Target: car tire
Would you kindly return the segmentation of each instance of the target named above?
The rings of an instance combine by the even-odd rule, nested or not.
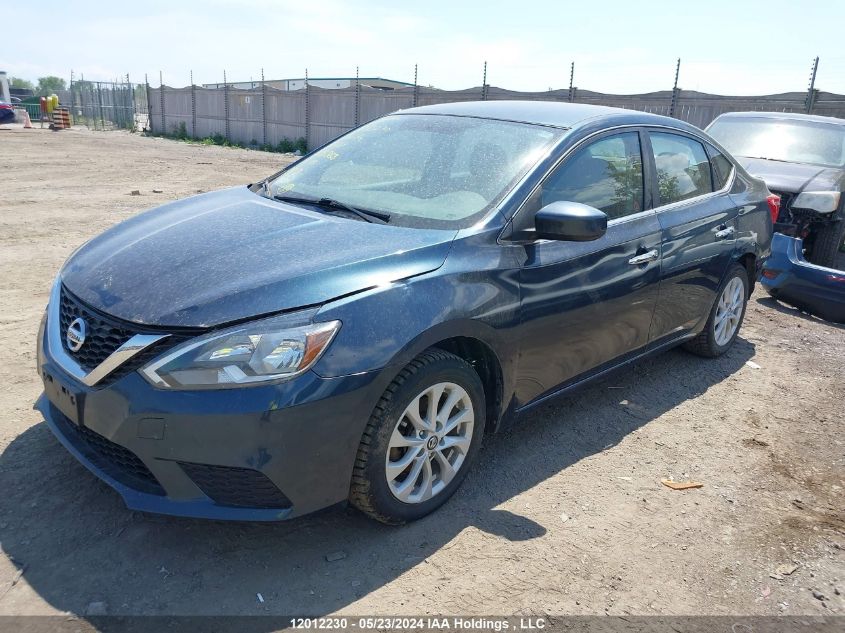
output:
[[[353,471],[349,499],[351,504],[369,516],[383,523],[396,525],[419,519],[436,509],[452,496],[464,479],[479,451],[485,427],[485,401],[483,385],[476,371],[463,359],[442,350],[432,348],[422,353],[401,370],[387,388],[373,411],[360,442]],[[429,401],[437,397],[436,415],[432,416]],[[454,429],[447,428],[453,420],[460,420]],[[449,411],[444,411],[453,399],[458,399]],[[429,421],[433,416],[435,420],[433,432]],[[445,423],[441,425],[442,416],[447,416]],[[414,406],[418,415],[413,419]],[[399,471],[405,463],[407,469]]]
[[[808,261],[819,266],[830,267],[834,267],[839,250],[842,245],[845,238],[845,220],[838,220],[822,226],[816,233],[813,245],[808,257]]]
[[[732,346],[740,330],[745,313],[749,294],[749,281],[746,269],[739,265],[733,264],[716,293],[716,297],[703,330],[694,338],[685,343],[684,348],[693,353],[703,357],[714,358],[722,355]],[[738,289],[740,293],[739,305],[735,305],[733,299]],[[721,322],[723,327],[731,326],[730,333],[719,328]],[[730,323],[725,323],[725,318],[730,319]],[[728,304],[723,303],[728,299]]]

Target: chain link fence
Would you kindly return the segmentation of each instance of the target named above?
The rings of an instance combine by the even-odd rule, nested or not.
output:
[[[147,128],[148,113],[146,85],[129,83],[128,79],[124,82],[109,82],[78,80],[71,81],[67,100],[62,99],[62,103],[69,103],[75,124],[84,125],[90,129],[101,130],[121,129],[134,130]]]

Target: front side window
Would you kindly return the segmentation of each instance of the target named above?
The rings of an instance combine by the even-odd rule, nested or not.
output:
[[[699,142],[691,138],[674,134],[651,132],[650,137],[656,166],[660,205],[665,205],[706,194],[713,191],[709,161],[703,145]]]
[[[642,158],[638,132],[630,132],[603,138],[579,150],[567,159],[542,185],[540,207],[556,201],[570,201],[589,205],[606,213],[609,219],[615,219],[643,211],[643,181]]]
[[[300,197],[304,202],[328,198],[357,208],[391,214],[390,225],[426,228],[464,228],[481,218],[543,155],[549,146],[563,134],[562,130],[534,125],[469,117],[409,114],[388,116],[361,127],[309,155],[280,174],[270,185],[270,194],[292,200]]]

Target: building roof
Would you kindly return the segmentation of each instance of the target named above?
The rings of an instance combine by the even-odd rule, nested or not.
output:
[[[396,114],[433,114],[476,117],[521,122],[565,128],[570,128],[582,122],[600,117],[611,117],[623,119],[630,124],[669,124],[676,127],[685,128],[688,124],[672,118],[626,109],[577,103],[541,101],[494,100],[489,101],[461,102],[423,106],[400,111]]]

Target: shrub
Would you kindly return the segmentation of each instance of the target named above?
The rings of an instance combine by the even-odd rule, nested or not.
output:
[[[179,140],[186,140],[188,137],[188,135],[185,122],[180,122],[174,126],[174,130],[173,137]]]

